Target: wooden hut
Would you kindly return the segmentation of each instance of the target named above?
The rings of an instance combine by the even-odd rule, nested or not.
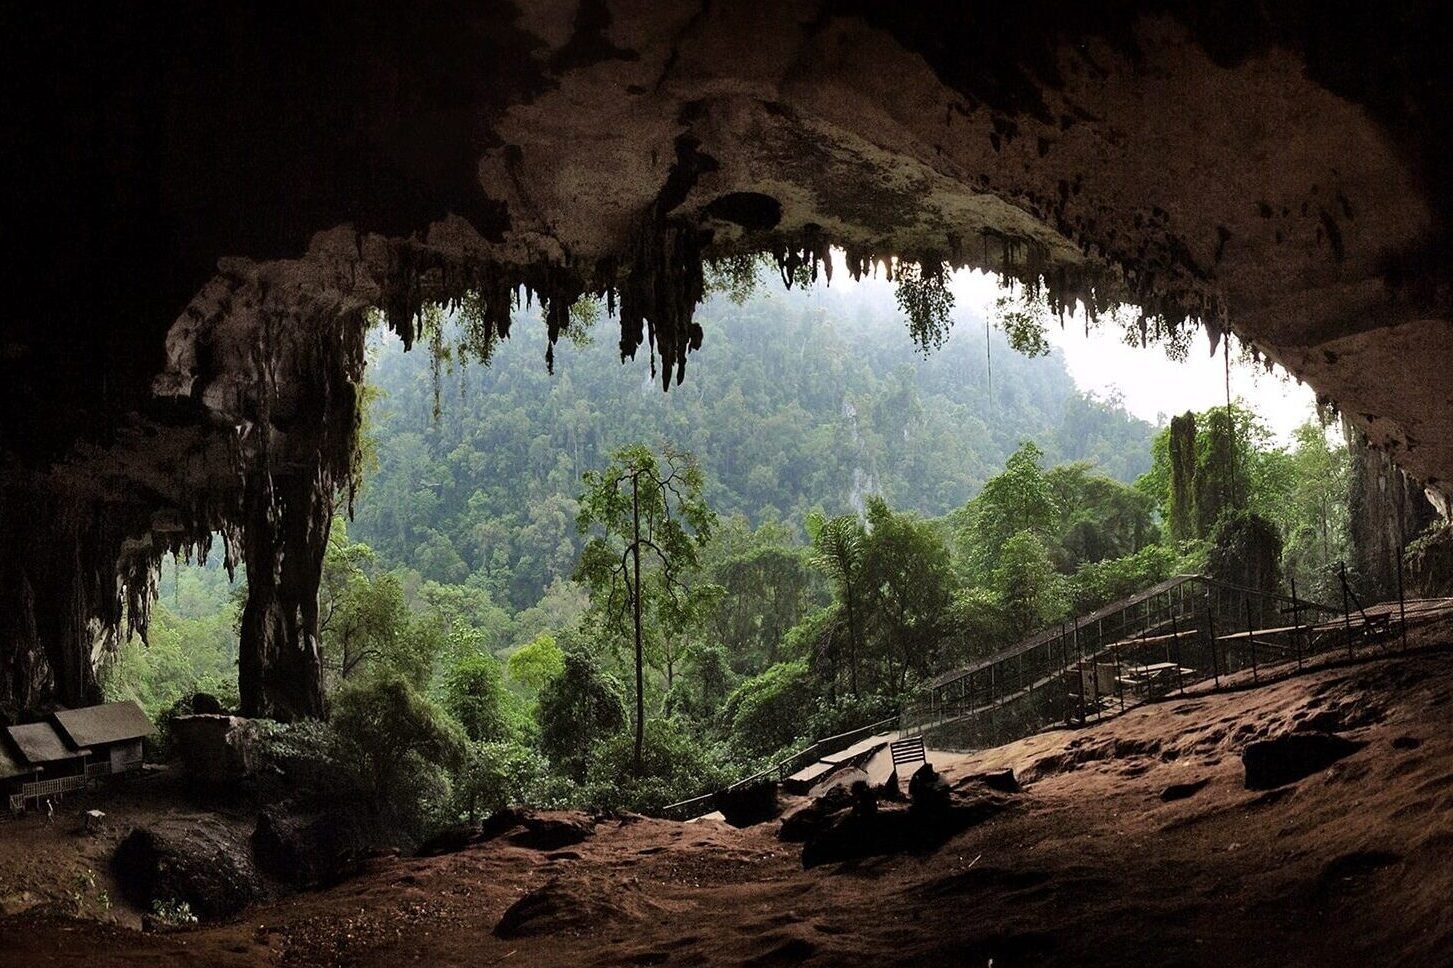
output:
[[[86,771],[89,776],[113,775],[139,771],[143,764],[143,740],[156,732],[155,726],[135,702],[128,700],[57,712],[52,717],[59,732],[74,749],[87,751],[91,757]]]
[[[21,804],[28,800],[37,800],[84,788],[87,782],[86,769],[87,751],[70,747],[49,721],[7,727],[6,733],[23,763],[34,775],[30,780],[22,780],[17,795]],[[16,805],[12,797],[12,808]]]

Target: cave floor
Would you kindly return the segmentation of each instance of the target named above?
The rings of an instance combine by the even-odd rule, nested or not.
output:
[[[1254,689],[1170,699],[1087,729],[1052,731],[980,754],[935,757],[951,779],[1010,765],[1025,785],[1010,809],[925,856],[884,857],[802,871],[799,847],[775,840],[775,823],[740,831],[713,821],[606,820],[577,847],[544,853],[495,842],[434,859],[378,859],[360,876],[334,888],[256,907],[235,922],[170,934],[149,935],[114,924],[29,913],[0,920],[0,963],[8,965],[433,965],[986,964],[1287,965],[1445,964],[1453,929],[1453,672],[1453,627],[1423,629],[1411,654],[1333,666]],[[1294,784],[1265,793],[1244,789],[1240,751],[1248,742],[1308,724],[1366,743],[1361,750]],[[540,912],[521,935],[500,939],[494,931],[506,909],[532,890],[540,892]],[[1168,786],[1205,783],[1184,799],[1162,800]],[[0,838],[22,836],[27,827],[5,825]]]

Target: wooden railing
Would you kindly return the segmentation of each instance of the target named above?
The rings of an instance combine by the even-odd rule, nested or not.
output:
[[[87,784],[87,776],[83,774],[77,774],[53,779],[36,781],[22,784],[20,796],[24,799],[33,799],[55,795],[85,788]]]

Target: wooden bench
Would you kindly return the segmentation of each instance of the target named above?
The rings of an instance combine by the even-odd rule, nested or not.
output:
[[[926,762],[926,754],[924,741],[922,735],[918,735],[893,742],[890,747],[893,762],[895,769],[899,766],[916,762]]]

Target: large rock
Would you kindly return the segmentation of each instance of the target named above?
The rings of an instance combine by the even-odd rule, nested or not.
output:
[[[950,803],[952,792],[950,786],[931,764],[925,763],[910,776],[908,791],[909,801],[918,811],[928,812],[946,809]]]
[[[546,813],[520,813],[519,822],[525,828],[509,835],[508,842],[516,846],[543,851],[553,851],[580,843],[594,834],[594,822],[582,815],[560,812]]]
[[[156,902],[186,902],[199,918],[223,918],[234,914],[263,897],[262,885],[242,838],[210,816],[170,819],[132,830],[117,848],[112,864],[124,898],[148,912]]]
[[[1297,732],[1250,744],[1243,752],[1242,757],[1245,773],[1245,787],[1252,790],[1266,790],[1292,783],[1325,769],[1333,763],[1357,751],[1365,745],[1334,734],[1317,732]]]
[[[930,852],[957,834],[989,819],[1006,809],[1011,801],[1001,796],[987,794],[970,800],[943,803],[934,798],[930,807],[885,804],[871,812],[856,810],[839,812],[805,842],[802,858],[804,869],[823,864],[860,859],[877,855]]]
[[[250,841],[253,857],[258,869],[269,876],[297,887],[311,887],[335,883],[353,869],[366,844],[353,825],[341,816],[330,813],[293,813],[285,807],[267,807],[261,812]]]
[[[173,747],[187,772],[201,785],[212,788],[242,784],[257,769],[260,759],[256,751],[255,735],[247,719],[217,714],[201,714],[178,717],[171,722],[170,728]]]
[[[783,814],[778,839],[787,842],[805,842],[824,830],[835,815],[847,809],[853,803],[850,794],[844,790],[840,796],[812,798],[794,806]]]
[[[507,807],[494,813],[482,823],[461,823],[442,828],[418,846],[417,856],[437,856],[456,852],[503,837],[505,842],[513,846],[542,851],[552,851],[578,844],[594,834],[595,820],[590,816],[564,811],[537,812]]]

